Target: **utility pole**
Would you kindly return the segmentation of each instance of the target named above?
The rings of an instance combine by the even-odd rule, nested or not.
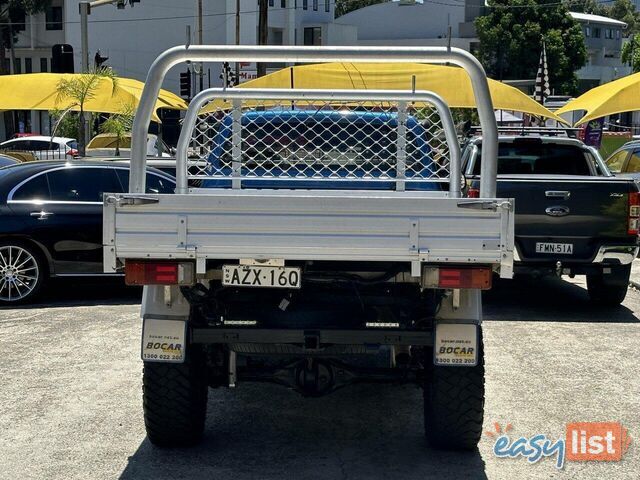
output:
[[[236,0],[235,24],[235,42],[236,46],[240,44],[240,0]],[[236,85],[240,83],[240,62],[236,61],[235,65]]]
[[[89,56],[88,33],[88,17],[91,13],[91,9],[105,5],[116,5],[118,9],[125,8],[125,0],[95,0],[91,2],[87,1],[80,1],[79,6],[81,37],[81,71],[86,74],[89,70]],[[85,112],[84,123],[84,138],[78,139],[82,142],[85,141],[83,147],[89,143],[91,134],[90,129],[90,113]],[[131,7],[135,3],[139,2],[139,0],[128,0]]]
[[[258,45],[266,45],[268,38],[268,0],[259,0],[259,12],[258,35]],[[266,63],[260,61],[257,65],[257,77],[260,77],[266,75]]]
[[[203,9],[202,0],[197,0],[197,44],[202,46],[203,42]],[[203,63],[200,63],[198,71],[199,83],[199,91],[202,91],[204,89],[203,74]]]

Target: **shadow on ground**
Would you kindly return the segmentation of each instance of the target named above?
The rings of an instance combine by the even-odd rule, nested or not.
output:
[[[145,439],[129,461],[120,479],[201,478],[293,478],[297,479],[318,478],[326,479],[343,478],[462,479],[486,479],[483,460],[478,452],[456,453],[431,450],[425,445],[422,422],[422,391],[414,386],[385,386],[363,385],[353,386],[321,398],[304,398],[282,387],[266,384],[243,384],[235,390],[210,390],[209,411],[204,443],[191,449],[164,450],[156,448]]]
[[[636,323],[640,321],[630,309],[623,305],[615,307],[600,307],[593,304],[589,301],[586,289],[577,284],[554,277],[535,278],[523,276],[512,280],[501,280],[495,281],[492,289],[483,293],[483,314],[485,320],[559,321],[566,322]],[[627,295],[635,295],[630,291]]]
[[[138,287],[129,287],[125,286],[123,278],[95,278],[88,277],[84,278],[62,278],[52,279],[48,282],[36,301],[31,304],[9,307],[24,309],[50,307],[96,306],[103,305],[124,305],[139,304],[141,300],[142,289]]]

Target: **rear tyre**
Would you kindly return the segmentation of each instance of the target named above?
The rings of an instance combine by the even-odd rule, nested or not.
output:
[[[30,244],[14,240],[0,240],[0,306],[5,306],[29,303],[35,300],[41,291],[48,274],[46,263],[39,250]]]
[[[424,390],[424,416],[425,436],[430,446],[440,449],[457,450],[472,450],[476,448],[481,437],[484,407],[484,359],[481,329],[479,327],[479,350],[478,365],[474,367],[444,367],[432,366],[425,381]],[[428,362],[433,360],[428,358]]]
[[[593,303],[604,306],[616,306],[621,304],[625,298],[627,293],[631,269],[631,265],[624,265],[611,267],[612,271],[608,274],[601,274],[587,275],[587,285],[589,297]]]
[[[201,349],[191,344],[185,364],[145,362],[143,373],[143,404],[145,424],[147,435],[152,444],[161,447],[178,447],[195,445],[201,440],[205,422],[208,390],[205,361]]]

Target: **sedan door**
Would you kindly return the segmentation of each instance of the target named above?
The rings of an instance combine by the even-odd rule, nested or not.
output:
[[[44,246],[48,251],[52,259],[55,275],[102,274],[102,197],[104,192],[121,192],[122,188],[113,168],[97,166],[74,166],[56,167],[36,175],[9,195],[8,206],[24,221],[29,236]]]

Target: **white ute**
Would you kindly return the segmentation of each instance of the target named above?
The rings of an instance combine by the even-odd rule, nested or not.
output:
[[[474,449],[481,435],[484,397],[481,290],[490,288],[493,274],[510,279],[513,265],[513,201],[495,198],[497,130],[485,73],[475,58],[463,50],[434,47],[282,47],[194,46],[173,48],[160,55],[150,70],[134,124],[129,193],[104,195],[104,250],[106,271],[124,271],[128,284],[144,285],[142,347],[145,421],[150,442],[164,447],[196,444],[203,434],[209,387],[233,387],[246,381],[272,381],[309,396],[320,396],[354,382],[416,383],[424,388],[425,437],[435,448]],[[484,137],[480,199],[461,198],[460,152],[449,108],[437,94],[425,91],[379,91],[208,89],[195,96],[186,115],[177,149],[177,186],[175,195],[145,194],[146,136],[154,101],[167,70],[183,61],[202,62],[449,62],[465,68],[471,78]]]

